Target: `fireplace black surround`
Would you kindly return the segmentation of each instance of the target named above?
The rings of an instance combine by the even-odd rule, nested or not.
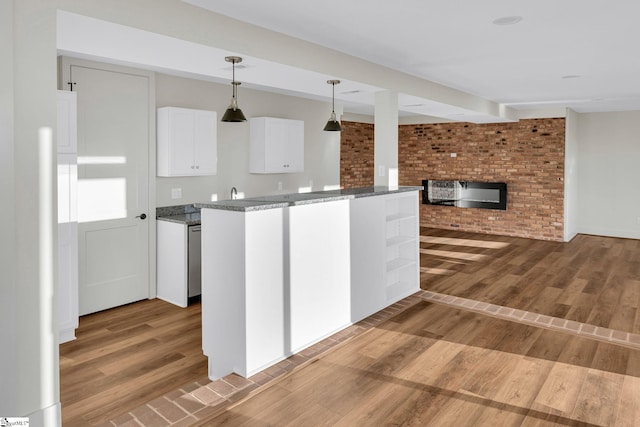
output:
[[[466,208],[473,208],[507,210],[507,183],[490,182],[450,181],[428,180],[423,180],[422,203],[434,205],[452,206]]]

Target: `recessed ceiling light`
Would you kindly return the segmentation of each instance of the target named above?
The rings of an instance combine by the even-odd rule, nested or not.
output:
[[[523,18],[522,16],[504,16],[506,17],[501,17],[496,19],[492,21],[493,24],[498,25],[512,25],[520,22],[524,19]]]
[[[560,78],[565,79],[574,79],[579,78],[582,76],[578,75],[565,75]]]
[[[352,94],[356,94],[361,92],[361,90],[349,90],[351,91],[345,91],[340,93],[344,95]]]
[[[414,107],[412,108],[419,107],[423,107],[426,105],[422,103],[417,103],[419,104],[413,104],[403,105],[403,107],[411,108]]]

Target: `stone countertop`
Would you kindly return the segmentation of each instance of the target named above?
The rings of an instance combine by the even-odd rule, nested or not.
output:
[[[351,199],[403,192],[423,190],[421,186],[390,187],[382,186],[348,189],[323,191],[304,193],[297,193],[281,195],[264,196],[242,199],[195,203],[194,207],[201,208],[227,210],[245,212],[304,205],[309,204]]]
[[[371,187],[354,188],[331,190],[320,192],[326,194],[339,194],[349,196],[349,198],[356,198],[376,196],[380,195],[397,193],[415,191],[419,191],[424,188],[421,186],[400,186],[396,187],[380,186],[373,186]]]
[[[183,205],[160,207],[156,208],[156,219],[171,222],[184,224],[188,226],[197,225],[201,225],[200,209],[195,207],[192,203],[191,204]]]
[[[194,212],[192,213],[188,213],[169,215],[159,216],[155,219],[165,221],[185,224],[189,226],[196,225],[201,225],[201,217],[200,212]]]
[[[195,206],[199,208],[203,208],[223,210],[240,211],[244,212],[255,211],[287,207],[289,204],[284,202],[259,200],[255,200],[251,198],[239,199],[210,202],[203,202],[195,203]]]

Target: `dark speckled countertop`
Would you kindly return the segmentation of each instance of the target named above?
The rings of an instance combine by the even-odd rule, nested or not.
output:
[[[315,192],[255,197],[251,198],[210,202],[201,202],[193,204],[197,208],[228,210],[245,212],[278,208],[333,201],[375,196],[396,193],[422,190],[422,186],[410,186],[396,187],[377,186],[361,188],[332,190]]]
[[[166,221],[185,224],[189,226],[194,225],[201,225],[200,209],[191,204],[192,205],[184,205],[164,207],[160,207],[156,209],[156,219]]]
[[[171,222],[182,223],[190,226],[193,225],[201,225],[201,217],[200,212],[196,213],[192,213],[172,215],[163,216],[157,217],[157,220],[162,220]]]

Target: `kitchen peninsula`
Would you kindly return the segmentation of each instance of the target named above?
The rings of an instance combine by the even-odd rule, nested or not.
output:
[[[215,380],[233,372],[248,377],[264,369],[419,290],[419,240],[418,187],[370,187],[364,188],[269,196],[194,204],[201,209],[202,237],[202,328],[204,353],[208,358],[210,379]]]

